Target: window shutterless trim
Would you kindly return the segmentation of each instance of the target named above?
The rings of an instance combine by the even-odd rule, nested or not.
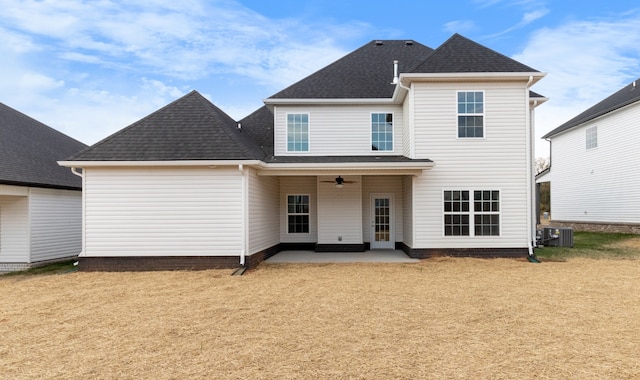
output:
[[[285,152],[288,153],[309,153],[311,150],[310,142],[311,140],[311,118],[309,112],[285,112],[285,119]],[[307,115],[307,142],[306,140],[307,146],[307,150],[289,150],[289,115]]]
[[[478,140],[479,139],[485,139],[487,134],[486,121],[486,95],[485,90],[457,90],[455,98],[456,116],[456,129],[455,133],[457,139],[465,140],[468,139]],[[461,113],[459,109],[460,104],[459,99],[459,93],[482,93],[482,113],[474,112],[465,112]],[[482,136],[478,137],[474,136],[460,136],[460,119],[461,115],[463,117],[482,117]],[[465,100],[464,104],[468,104]]]
[[[370,112],[369,117],[369,127],[370,147],[370,152],[385,153],[394,153],[395,149],[395,112]],[[374,143],[373,136],[373,115],[385,115],[385,120],[387,115],[391,115],[392,120],[391,123],[391,150],[373,150]]]
[[[442,217],[441,221],[442,237],[449,238],[493,238],[502,236],[502,204],[503,192],[501,188],[482,189],[476,188],[441,188],[441,206]],[[492,215],[498,215],[498,235],[476,235],[475,232],[476,227],[475,216],[490,216]],[[482,192],[486,191],[491,192],[497,192],[498,199],[497,203],[498,211],[491,210],[487,211],[475,211],[476,202],[474,193],[479,191]],[[445,223],[447,215],[460,216],[468,216],[468,224],[466,224],[469,233],[465,235],[447,235]],[[455,210],[452,202],[452,210],[446,212],[445,199],[445,192],[468,192],[468,200],[460,201],[460,209]],[[468,210],[463,209],[463,202],[468,202]],[[480,200],[482,206],[486,203],[484,199]],[[465,224],[459,224],[457,226],[464,226]],[[455,223],[450,225],[454,227]],[[460,219],[465,219],[461,217]]]
[[[286,234],[311,234],[311,198],[310,194],[286,194],[285,205],[286,203]],[[290,221],[289,223],[290,216],[306,216],[306,231],[290,231]],[[289,197],[306,197],[306,202],[307,212],[295,212],[298,210],[294,210],[294,212],[290,212],[289,209],[290,205],[296,206],[305,205],[304,203],[300,204],[295,203],[291,204],[289,202]]]

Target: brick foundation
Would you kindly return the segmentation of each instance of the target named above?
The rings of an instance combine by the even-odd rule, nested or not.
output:
[[[592,223],[568,221],[560,221],[552,220],[547,227],[570,227],[574,229],[574,231],[593,232],[620,233],[640,234],[640,224],[630,223]]]
[[[408,257],[422,259],[447,256],[450,257],[463,257],[486,258],[519,258],[528,256],[528,248],[446,248],[411,248],[404,244],[402,244],[402,249]]]

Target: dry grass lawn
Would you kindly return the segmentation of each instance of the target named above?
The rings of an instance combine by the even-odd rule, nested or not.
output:
[[[74,273],[54,275],[0,277],[0,378],[136,379],[141,378],[168,379],[202,378],[221,379],[534,379],[619,379],[640,378],[640,260],[600,260],[582,259],[534,264],[523,261],[503,259],[489,260],[444,258],[425,260],[418,264],[366,264],[264,265],[242,276],[230,276],[231,270],[189,272],[117,273]]]

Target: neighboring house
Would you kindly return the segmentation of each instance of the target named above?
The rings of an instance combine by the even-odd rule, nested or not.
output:
[[[76,256],[81,250],[82,202],[81,189],[81,178],[72,174],[69,170],[58,165],[56,161],[69,157],[87,146],[5,105],[0,102],[0,272],[25,269],[38,264]]]
[[[314,249],[318,251],[361,251],[367,249],[401,249],[412,257],[423,258],[436,255],[495,256],[526,256],[535,238],[533,206],[533,109],[546,99],[528,89],[546,75],[456,34],[435,50],[413,41],[373,41],[265,100],[265,105],[238,123],[194,91],[60,164],[83,169],[85,218],[81,270],[165,269],[252,266],[283,249]]]
[[[542,173],[536,178],[537,182],[551,182],[551,214],[554,224],[570,225],[577,229],[607,229],[640,233],[640,164],[640,138],[636,133],[640,125],[640,78],[548,133],[543,138],[550,141],[551,151],[551,165],[549,170]]]

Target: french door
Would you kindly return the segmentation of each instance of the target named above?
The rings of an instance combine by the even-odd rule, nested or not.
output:
[[[371,194],[371,230],[370,241],[371,249],[395,249],[393,210],[393,194]]]

